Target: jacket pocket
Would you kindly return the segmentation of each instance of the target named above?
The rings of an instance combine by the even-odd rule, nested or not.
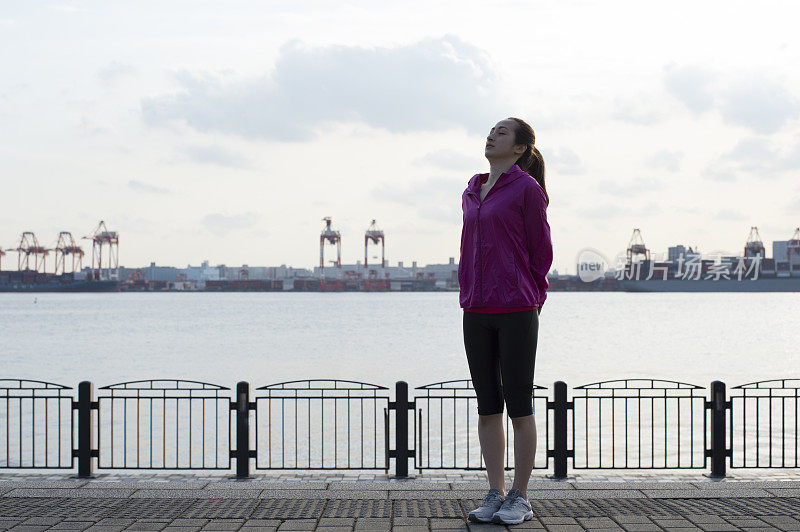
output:
[[[504,294],[507,301],[514,300],[519,289],[519,281],[514,254],[510,252],[505,255],[504,280],[504,284],[506,287],[506,293]]]

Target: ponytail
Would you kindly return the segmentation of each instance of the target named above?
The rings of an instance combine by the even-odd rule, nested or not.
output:
[[[546,189],[545,182],[545,166],[543,158],[539,150],[535,146],[535,135],[533,130],[530,125],[518,118],[510,117],[509,120],[514,120],[517,124],[515,131],[515,144],[526,144],[526,151],[520,156],[516,163],[522,170],[526,172],[537,181],[544,191],[547,203],[549,206],[549,196]]]

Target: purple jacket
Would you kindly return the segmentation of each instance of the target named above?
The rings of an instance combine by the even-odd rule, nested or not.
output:
[[[547,274],[552,263],[552,245],[549,226],[546,216],[546,198],[542,186],[515,163],[508,171],[500,176],[481,203],[480,198],[481,179],[489,174],[476,174],[470,180],[462,196],[463,221],[458,276],[460,291],[460,307],[467,308],[483,306],[500,307],[540,306],[545,302],[548,285]]]

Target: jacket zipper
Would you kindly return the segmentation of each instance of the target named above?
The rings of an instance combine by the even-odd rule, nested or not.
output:
[[[479,200],[477,216],[478,220],[478,246],[479,264],[480,262],[479,271],[479,302],[481,305],[483,301],[482,294],[482,248],[481,237],[480,214],[480,210],[482,203],[480,199],[480,195],[478,195],[478,200]]]

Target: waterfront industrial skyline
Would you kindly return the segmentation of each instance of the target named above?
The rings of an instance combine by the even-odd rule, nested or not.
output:
[[[663,249],[678,242],[734,252],[752,224],[769,240],[788,239],[800,213],[800,186],[793,175],[798,165],[798,72],[785,66],[800,60],[800,39],[792,26],[794,3],[766,3],[755,12],[715,2],[653,5],[617,1],[613,6],[563,2],[554,5],[459,3],[456,17],[445,4],[393,6],[356,1],[345,5],[298,2],[265,5],[143,4],[134,12],[120,2],[89,3],[77,0],[69,3],[9,2],[0,18],[0,44],[7,72],[0,87],[0,115],[3,121],[0,181],[6,201],[1,214],[3,246],[11,246],[23,229],[54,239],[60,230],[85,231],[104,218],[124,237],[121,260],[126,264],[244,263],[314,265],[321,217],[332,216],[343,234],[343,259],[352,263],[361,256],[360,236],[374,217],[387,233],[387,257],[423,264],[457,254],[461,221],[460,198],[470,175],[488,170],[482,146],[489,127],[500,117],[519,115],[531,123],[546,164],[555,268],[572,270],[575,254],[587,244],[614,254],[634,226],[642,228],[652,248]],[[505,26],[508,20],[538,21],[523,31],[523,42],[495,37],[484,28]],[[288,98],[291,115],[269,106]],[[681,39],[674,39],[673,27],[683,27]]]

